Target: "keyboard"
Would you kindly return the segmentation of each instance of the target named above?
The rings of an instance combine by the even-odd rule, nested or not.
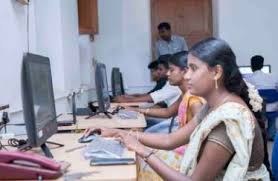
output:
[[[64,120],[60,121],[57,121],[57,125],[60,126],[71,126],[75,123],[74,122],[73,120]]]
[[[96,137],[93,141],[89,143],[85,150],[84,154],[85,158],[99,157],[106,158],[121,158],[124,152],[125,148],[122,144],[119,143],[119,141],[105,139],[99,136],[96,136]]]
[[[119,110],[118,114],[117,114],[119,118],[124,119],[137,119],[138,117],[139,112],[138,114],[138,112],[125,110]]]

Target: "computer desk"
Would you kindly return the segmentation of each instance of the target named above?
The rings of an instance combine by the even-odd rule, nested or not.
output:
[[[57,160],[69,162],[72,165],[68,169],[68,171],[64,177],[71,174],[78,173],[85,173],[87,172],[92,174],[77,180],[88,180],[92,181],[96,180],[100,181],[104,180],[109,181],[107,180],[120,181],[134,181],[137,179],[137,175],[136,164],[128,165],[104,166],[89,166],[89,160],[85,160],[83,156],[82,157],[82,152],[83,148],[75,150],[76,151],[66,152],[66,151],[73,148],[76,148],[83,145],[77,141],[83,134],[56,134],[49,140],[56,142],[64,144],[66,146],[56,149],[51,149],[52,154],[53,154],[55,159]],[[135,153],[128,150],[125,154],[129,157],[135,158]],[[65,178],[60,178],[59,181]]]
[[[136,181],[137,177],[137,169],[136,164],[126,165],[101,166],[90,166],[90,160],[86,160],[82,155],[82,152],[86,144],[78,143],[78,139],[82,136],[82,134],[74,133],[59,133],[52,136],[49,140],[53,142],[64,144],[63,148],[55,145],[47,144],[47,145],[50,150],[56,161],[64,161],[70,164],[68,168],[66,173],[55,181],[64,181],[67,176],[69,180],[73,180],[68,177],[71,175],[80,175],[91,174],[75,180],[88,181]],[[130,151],[126,151],[124,154],[125,157],[132,158],[136,159],[135,152]],[[39,148],[34,148],[28,152],[42,154],[42,150]],[[68,151],[72,149],[74,151]]]
[[[89,116],[77,116],[77,123],[76,125],[66,126],[62,126],[58,128],[59,131],[74,130],[82,130],[86,129],[90,127],[99,127],[118,128],[137,129],[141,129],[145,127],[146,127],[146,122],[145,118],[143,114],[138,114],[138,115],[137,119],[122,119],[115,115],[112,116],[112,119],[107,118],[106,116],[101,114],[102,115],[98,115],[88,118],[90,119],[85,119]],[[58,122],[60,120],[67,120],[72,119],[72,115],[68,114],[64,114],[58,118]]]
[[[129,107],[136,106],[144,108],[152,107],[154,104],[155,103],[143,102],[131,102],[127,103],[111,103],[111,107],[121,106],[125,107]]]

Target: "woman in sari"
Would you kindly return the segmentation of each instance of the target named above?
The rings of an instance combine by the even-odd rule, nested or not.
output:
[[[180,167],[179,171],[173,169],[166,164],[154,154],[153,150],[145,146],[144,137],[130,135],[122,132],[118,135],[123,143],[130,149],[135,151],[143,160],[165,180],[195,180],[199,181],[222,180],[270,180],[268,171],[264,165],[264,140],[262,134],[262,104],[262,100],[253,86],[244,81],[236,63],[236,58],[232,50],[226,42],[222,40],[214,38],[210,38],[200,42],[192,47],[188,56],[188,70],[185,76],[188,82],[188,89],[190,93],[204,98],[207,102],[206,106],[196,115],[194,119],[172,136],[172,146],[178,146],[189,142]],[[160,144],[158,139],[156,144]]]

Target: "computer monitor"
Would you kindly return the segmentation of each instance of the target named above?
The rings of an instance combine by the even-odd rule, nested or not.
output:
[[[41,146],[45,154],[49,157],[53,157],[46,145],[47,139],[57,132],[57,125],[56,114],[52,81],[51,71],[49,58],[29,53],[24,56],[23,60],[22,71],[22,82],[21,80],[22,88],[22,96],[23,110],[26,128],[28,138],[26,147],[37,147]]]
[[[124,85],[123,76],[121,75],[123,75],[120,71],[121,84],[121,88],[123,96],[125,93]]]
[[[122,95],[124,94],[123,85],[122,79],[122,75],[119,68],[116,67],[112,68],[111,80],[112,92],[112,93],[114,97],[117,96]]]
[[[251,66],[239,66],[239,71],[240,69],[241,74],[249,74],[253,73],[252,68],[251,70]],[[271,66],[269,65],[264,65],[262,69],[261,70],[265,73],[271,73]]]
[[[98,112],[107,114],[110,107],[110,99],[109,95],[107,78],[106,69],[105,65],[101,63],[96,63],[95,72],[95,78],[96,88],[98,103]]]

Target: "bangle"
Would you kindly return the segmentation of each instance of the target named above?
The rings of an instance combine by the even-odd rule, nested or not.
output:
[[[145,108],[145,114],[148,114],[150,110],[148,107],[146,110]]]
[[[143,159],[146,163],[148,161],[149,157],[155,153],[153,149],[147,156],[143,157]]]

